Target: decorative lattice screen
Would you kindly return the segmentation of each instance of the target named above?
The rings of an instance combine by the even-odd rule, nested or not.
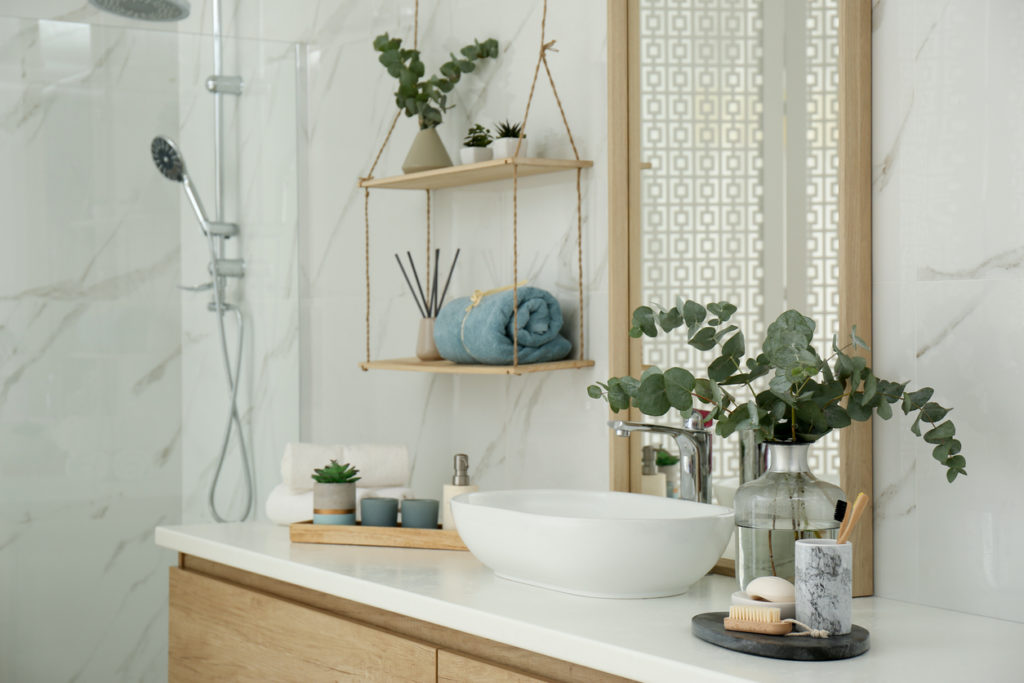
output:
[[[679,295],[702,302],[728,300],[739,306],[739,323],[753,342],[762,338],[767,320],[781,311],[766,312],[766,294],[784,302],[786,283],[766,280],[766,258],[800,259],[806,263],[806,280],[794,291],[806,291],[808,300],[791,303],[819,321],[820,341],[829,344],[838,322],[837,231],[837,0],[812,0],[797,21],[804,21],[806,47],[803,101],[785,105],[806,107],[806,139],[796,150],[806,155],[805,188],[788,188],[799,194],[797,204],[806,200],[806,216],[765,216],[765,187],[784,188],[785,160],[771,151],[773,143],[785,147],[786,130],[765,127],[765,121],[786,121],[781,112],[765,116],[765,101],[783,102],[782,93],[765,93],[766,83],[785,82],[781,79],[764,79],[765,11],[761,0],[642,0],[640,12],[640,95],[643,160],[652,164],[643,174],[643,300],[670,307]],[[710,357],[686,345],[677,334],[644,341],[643,362],[664,367],[675,365],[697,369],[705,366]],[[739,451],[734,439],[715,441],[715,477],[737,476]],[[838,478],[838,444],[831,440],[812,450],[812,468],[830,478]],[[787,243],[787,226],[799,220],[807,245]],[[678,415],[668,414],[662,421],[678,423]]]

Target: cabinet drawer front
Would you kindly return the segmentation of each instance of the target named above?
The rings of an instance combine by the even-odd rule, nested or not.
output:
[[[544,679],[536,678],[478,660],[469,658],[439,649],[437,655],[437,679],[439,683],[477,683],[484,680],[490,683],[543,683]]]
[[[434,648],[373,628],[354,623],[320,611],[191,572],[170,568],[169,681],[225,681],[229,680],[290,681],[434,681],[436,677],[436,652]]]

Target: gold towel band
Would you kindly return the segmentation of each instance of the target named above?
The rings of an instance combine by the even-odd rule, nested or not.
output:
[[[470,298],[471,304],[465,309],[467,313],[479,304],[483,297],[496,293],[509,290],[515,287],[524,287],[528,282],[528,280],[523,280],[513,285],[508,285],[501,287],[488,290],[487,291],[475,290]]]

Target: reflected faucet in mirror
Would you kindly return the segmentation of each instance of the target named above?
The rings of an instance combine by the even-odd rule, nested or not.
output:
[[[665,434],[673,438],[679,451],[681,473],[679,498],[705,503],[712,503],[711,474],[712,434],[703,427],[703,415],[695,411],[687,420],[683,428],[618,420],[612,420],[607,423],[613,430],[616,436],[629,437],[635,432],[644,432]]]

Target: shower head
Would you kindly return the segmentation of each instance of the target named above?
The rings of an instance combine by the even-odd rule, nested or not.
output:
[[[102,10],[125,17],[149,21],[158,21],[165,22],[182,20],[189,16],[190,8],[188,0],[89,0],[90,4]]]
[[[160,172],[167,178],[176,182],[183,182],[187,178],[183,158],[174,143],[166,137],[160,136],[154,138],[151,144],[151,152],[154,163]]]

